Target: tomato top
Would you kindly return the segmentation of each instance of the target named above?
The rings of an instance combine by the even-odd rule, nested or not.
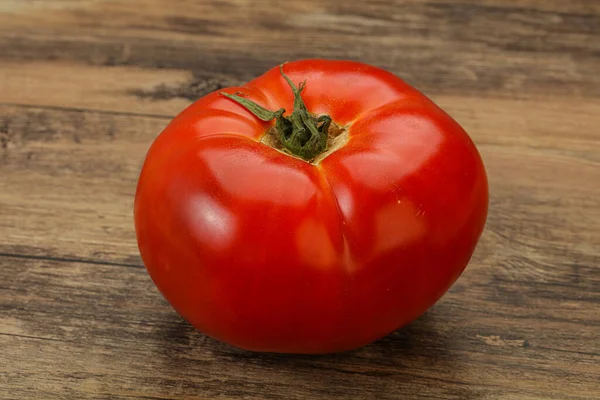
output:
[[[426,97],[394,75],[375,67],[351,61],[303,60],[277,67],[241,87],[228,88],[201,98],[176,117],[153,143],[144,163],[136,193],[135,220],[140,253],[154,282],[176,310],[203,332],[234,345],[255,350],[309,353],[337,351],[358,347],[387,334],[420,315],[438,300],[464,269],[484,228],[488,203],[487,180],[481,158],[466,132],[449,116]],[[319,146],[307,153],[277,141],[295,122],[302,121],[303,144],[314,138]]]

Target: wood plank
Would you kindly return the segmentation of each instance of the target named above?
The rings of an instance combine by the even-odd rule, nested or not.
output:
[[[453,94],[459,93],[482,94],[514,98],[573,95],[589,97],[600,95],[600,77],[597,72],[600,49],[600,12],[595,2],[527,1],[492,2],[466,1],[409,1],[400,3],[373,1],[359,3],[307,1],[290,3],[284,8],[272,1],[183,1],[176,7],[164,7],[164,0],[144,1],[142,7],[139,1],[35,2],[31,5],[6,7],[0,14],[0,58],[4,61],[60,61],[93,65],[124,65],[155,69],[170,69],[190,71],[199,79],[223,76],[230,80],[247,80],[284,61],[319,56],[356,59],[388,69],[430,94],[436,93]]]
[[[0,203],[6,212],[0,214],[2,252],[7,253],[49,255],[56,257],[78,257],[121,263],[139,263],[131,219],[132,201],[138,172],[149,144],[168,121],[149,117],[135,117],[80,111],[64,111],[4,106],[0,107],[6,139],[0,165],[2,172]],[[587,108],[578,109],[581,118],[551,120],[551,116],[563,105],[551,103],[532,103],[537,113],[525,118],[517,111],[528,105],[503,101],[485,102],[466,99],[459,103],[453,98],[436,98],[447,107],[473,134],[485,157],[492,186],[492,206],[487,231],[497,233],[490,241],[502,240],[503,255],[518,254],[528,247],[544,249],[552,244],[550,253],[541,250],[534,253],[539,262],[550,259],[561,252],[564,262],[570,262],[574,254],[583,253],[583,263],[593,263],[600,230],[598,223],[598,188],[586,184],[599,179],[597,154],[600,145],[594,140],[593,129],[599,123],[600,115]],[[517,125],[519,129],[507,129],[492,118],[500,109],[507,117],[508,127]],[[512,221],[516,216],[521,221],[531,221],[535,225],[522,225],[516,237]],[[549,170],[556,170],[561,179],[549,182],[543,179]],[[533,136],[542,135],[544,148],[532,148]],[[561,216],[560,209],[576,206],[573,216]],[[564,249],[565,238],[578,245],[573,249]],[[516,239],[525,243],[515,251]],[[510,231],[513,237],[498,238]],[[536,191],[529,189],[535,183]]]
[[[98,112],[27,108],[15,106],[0,106],[3,136],[3,147],[0,159],[0,241],[3,252],[32,255],[41,254],[57,257],[78,257],[129,264],[140,264],[133,228],[133,197],[138,174],[147,149],[154,138],[167,123],[168,119],[143,116],[133,116]]]
[[[600,2],[584,0],[427,0],[342,2],[310,0],[282,5],[271,0],[180,0],[175,8],[163,0],[0,0],[0,350],[0,399],[180,399],[296,399],[317,398],[340,399],[597,399],[600,386],[600,188],[600,74]],[[427,93],[466,128],[482,152],[490,179],[491,207],[487,226],[470,266],[442,300],[413,324],[365,348],[348,353],[318,357],[255,354],[237,350],[202,335],[176,315],[155,289],[138,256],[132,218],[133,196],[138,173],[149,145],[174,114],[207,92],[246,81],[283,61],[314,56],[355,59],[387,68]]]
[[[175,86],[188,79],[189,73],[173,70],[146,70],[134,67],[120,67],[106,68],[56,62],[34,62],[30,63],[4,62],[0,64],[0,76],[4,77],[0,82],[0,103],[11,103],[29,105],[90,109],[117,112],[149,114],[166,117],[173,116],[189,104],[189,100],[178,98],[162,99],[158,102],[154,99],[143,99],[133,93],[152,90],[163,85]]]
[[[442,398],[447,399],[595,399],[598,392],[600,352],[597,330],[585,321],[546,319],[535,313],[517,320],[513,316],[497,314],[484,289],[473,290],[473,285],[450,293],[427,314],[406,328],[376,343],[354,352],[318,357],[255,354],[235,349],[203,336],[178,317],[160,297],[144,269],[0,257],[0,282],[4,282],[0,297],[3,319],[0,328],[0,371],[5,373],[0,390],[2,399],[43,398],[97,398],[104,395],[130,399],[151,398],[170,399],[201,395],[205,398],[303,399],[307,398],[354,399],[363,398],[396,399]],[[542,300],[530,299],[524,301],[523,306],[542,313],[562,305],[560,298],[549,297]],[[598,315],[589,311],[589,317],[599,324]],[[479,305],[479,301],[487,302],[487,311]],[[9,367],[16,362],[20,370]]]
[[[487,117],[491,111],[508,107],[507,103],[493,102],[490,111],[472,112],[465,123],[478,126],[476,138],[483,151],[491,177],[492,203],[488,225],[474,260],[454,290],[477,292],[481,300],[453,305],[486,315],[491,305],[500,318],[527,318],[540,317],[563,321],[574,318],[582,323],[598,326],[597,314],[581,304],[595,304],[599,299],[600,278],[598,269],[600,238],[598,188],[585,184],[598,178],[598,161],[579,156],[587,145],[595,153],[588,131],[582,130],[570,140],[573,153],[561,152],[562,126],[544,118],[523,124],[535,132],[540,120],[554,126],[543,131],[548,139],[544,148],[534,149],[517,134],[502,136],[503,143],[498,144],[498,137],[504,130]],[[126,265],[140,265],[131,218],[133,194],[138,171],[146,149],[158,130],[157,122],[165,124],[168,120],[82,111],[65,111],[5,106],[1,108],[8,136],[1,165],[3,174],[0,203],[5,213],[0,214],[0,250],[5,253],[29,256],[80,259],[90,262],[107,262]],[[532,309],[528,304],[543,299],[559,299],[561,304],[552,306],[552,312],[541,315],[539,309]],[[548,170],[555,170],[561,179],[542,181]],[[547,115],[560,106],[549,103]],[[562,129],[571,130],[571,121],[564,121]],[[560,212],[565,209],[571,210],[572,216]],[[565,351],[585,351],[566,347]],[[453,98],[440,100],[453,104]],[[486,104],[472,99],[472,104]]]
[[[111,68],[60,63],[47,63],[39,62],[30,64],[4,63],[0,65],[0,74],[8,78],[0,81],[0,104],[76,108],[74,109],[107,111],[115,113],[154,115],[165,118],[173,117],[194,100],[220,87],[243,83],[230,81],[223,77],[219,80],[192,80],[193,84],[188,82],[189,74],[183,71],[147,70],[134,67],[115,67]],[[516,144],[525,147],[544,148],[598,160],[600,152],[596,127],[600,122],[600,100],[574,101],[563,98],[537,98],[517,100],[476,96],[433,94],[432,98],[462,124],[479,143],[509,146]],[[94,77],[93,84],[88,84],[90,75]],[[22,90],[22,88],[35,88],[35,90]]]
[[[108,114],[82,110],[73,111],[0,106],[4,147],[0,163],[0,203],[4,212],[0,214],[0,246],[5,253],[48,255],[56,257],[75,257],[121,263],[139,263],[132,223],[132,204],[137,176],[148,146],[169,120],[150,117]],[[595,264],[600,241],[599,187],[587,184],[599,180],[600,144],[595,138],[595,128],[600,122],[600,113],[595,113],[593,105],[579,107],[561,103],[493,101],[438,96],[436,100],[446,108],[470,131],[483,152],[490,177],[492,192],[492,205],[485,240],[492,242],[507,255],[518,255],[529,248],[541,249],[532,253],[538,262],[552,263],[552,257],[561,256],[562,262],[571,263],[576,254],[584,264]],[[573,118],[562,118],[558,110],[572,112]],[[545,179],[549,171],[556,175],[556,180]],[[514,221],[522,224],[515,230]],[[532,113],[521,113],[529,107]]]

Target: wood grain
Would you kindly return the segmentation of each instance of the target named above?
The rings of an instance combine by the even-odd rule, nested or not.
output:
[[[2,301],[5,318],[1,340],[5,350],[3,356],[16,361],[22,369],[13,369],[4,383],[9,398],[44,398],[114,394],[126,398],[177,398],[199,392],[202,398],[234,398],[238,397],[295,399],[310,398],[421,398],[416,394],[427,393],[427,398],[471,399],[490,398],[557,399],[594,398],[600,348],[584,346],[585,338],[593,342],[600,321],[596,313],[581,314],[584,320],[571,315],[556,316],[551,308],[569,309],[554,295],[562,289],[548,285],[549,296],[542,300],[533,316],[530,307],[520,307],[489,285],[475,282],[476,274],[472,274],[429,313],[408,327],[370,346],[352,353],[320,357],[259,356],[231,348],[207,338],[179,319],[158,295],[144,269],[136,267],[110,266],[5,257],[0,259],[3,282],[8,286]],[[484,306],[495,300],[499,306],[494,310]],[[511,369],[518,369],[519,379],[515,379]],[[523,296],[529,296],[526,284]]]
[[[0,384],[1,399],[314,399],[596,399],[600,398],[600,81],[600,3],[582,0],[440,1],[287,2],[284,10],[276,1],[179,1],[175,8],[163,0],[4,1],[0,3]],[[431,310],[408,327],[356,352],[318,357],[253,354],[226,346],[202,335],[180,319],[156,291],[138,256],[132,219],[132,204],[137,175],[149,144],[174,115],[202,94],[248,80],[281,61],[313,56],[356,59],[390,69],[421,89],[464,125],[482,152],[490,178],[491,204],[487,228],[470,265],[448,294]]]
[[[564,0],[540,1],[411,1],[387,1],[373,0],[360,3],[316,0],[287,3],[285,8],[266,0],[178,1],[178,7],[164,7],[165,0],[147,0],[141,8],[138,1],[48,1],[14,6],[0,18],[0,25],[5,33],[0,40],[0,59],[9,61],[58,60],[104,66],[131,65],[154,69],[187,70],[202,78],[220,73],[234,80],[246,80],[281,62],[291,59],[319,56],[365,60],[395,72],[427,92],[465,93],[482,92],[512,98],[536,94],[546,96],[571,94],[597,97],[600,93],[600,78],[597,73],[600,48],[600,19],[598,2],[582,0],[565,4]]]

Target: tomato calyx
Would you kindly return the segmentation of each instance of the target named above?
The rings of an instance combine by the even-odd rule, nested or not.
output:
[[[327,115],[315,116],[308,111],[301,94],[306,85],[306,81],[301,82],[297,87],[283,71],[283,63],[279,68],[282,75],[289,85],[294,95],[293,112],[288,116],[283,116],[286,110],[282,108],[276,111],[271,111],[244,97],[242,91],[234,94],[220,93],[224,96],[240,104],[261,120],[266,122],[275,119],[275,137],[280,147],[295,156],[310,162],[326,151],[328,147],[329,130],[332,125],[332,118]]]

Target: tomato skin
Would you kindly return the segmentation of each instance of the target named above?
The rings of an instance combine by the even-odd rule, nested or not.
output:
[[[258,141],[273,124],[260,121],[242,106],[215,92],[203,97],[177,116],[153,143],[140,174],[135,201],[135,224],[140,254],[153,281],[172,306],[197,329],[214,338],[241,348],[257,351],[296,353],[326,353],[356,349],[384,336],[420,316],[442,296],[466,267],[485,225],[488,203],[488,189],[485,168],[474,144],[457,123],[423,95],[389,72],[360,63],[347,61],[305,60],[284,64],[285,72],[294,82],[307,81],[303,97],[310,112],[330,115],[337,124],[347,127],[349,142],[316,165],[289,156]],[[242,87],[224,89],[228,93],[243,92],[249,99],[269,109],[292,109],[293,95],[277,67]]]

